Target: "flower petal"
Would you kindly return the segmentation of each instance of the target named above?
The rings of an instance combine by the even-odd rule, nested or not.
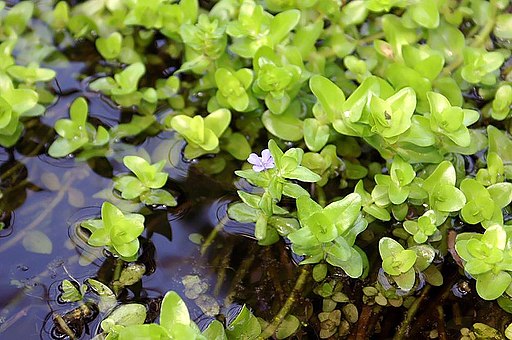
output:
[[[260,172],[266,169],[264,166],[260,165],[253,165],[253,167],[252,167],[255,172]]]
[[[250,164],[257,165],[261,165],[261,160],[259,156],[258,158],[258,155],[254,153],[251,153],[248,158],[247,160]]]

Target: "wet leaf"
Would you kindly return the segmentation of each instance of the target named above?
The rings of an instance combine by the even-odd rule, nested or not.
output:
[[[116,325],[127,326],[143,324],[146,317],[146,308],[144,305],[132,303],[133,304],[125,304],[121,305],[117,308],[105,319],[101,323],[101,327],[103,331],[108,332]]]
[[[276,331],[276,335],[277,339],[284,339],[289,337],[293,335],[298,329],[300,325],[300,320],[299,322],[298,318],[293,315],[287,315],[281,323],[277,330]]]

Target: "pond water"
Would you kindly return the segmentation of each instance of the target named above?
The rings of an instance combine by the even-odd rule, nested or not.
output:
[[[183,141],[175,139],[173,133],[164,133],[144,139],[117,143],[118,151],[107,159],[96,159],[86,162],[70,158],[57,160],[48,156],[45,151],[55,134],[50,127],[56,120],[67,117],[71,102],[79,96],[88,98],[91,118],[109,126],[118,123],[124,113],[109,103],[105,98],[87,89],[87,81],[78,81],[78,75],[85,72],[87,65],[83,62],[70,62],[67,68],[56,68],[57,78],[51,85],[54,93],[59,94],[55,103],[48,108],[44,118],[30,122],[25,137],[13,150],[2,149],[1,160],[3,197],[0,202],[3,211],[13,212],[2,217],[7,227],[0,232],[0,253],[5,260],[0,269],[0,338],[46,339],[64,337],[55,332],[54,319],[56,314],[63,316],[75,312],[79,305],[59,301],[61,281],[70,278],[81,283],[88,278],[96,278],[108,281],[114,270],[116,262],[97,249],[88,246],[78,223],[83,219],[99,217],[101,204],[106,196],[112,199],[112,176],[126,171],[122,164],[122,157],[127,154],[148,153],[152,159],[167,159],[165,170],[169,173],[169,189],[176,194],[179,203],[176,208],[147,210],[144,255],[147,259],[146,266],[151,268],[151,274],[143,277],[142,282],[131,287],[129,292],[120,298],[121,302],[142,302],[148,305],[153,301],[159,301],[166,291],[174,290],[185,296],[184,278],[195,277],[208,284],[208,292],[217,299],[212,308],[223,308],[223,314],[228,317],[243,303],[250,302],[252,307],[269,317],[285,298],[286,286],[292,285],[296,269],[287,248],[282,244],[263,251],[249,236],[253,234],[252,227],[232,221],[226,222],[227,205],[236,199],[236,189],[233,185],[235,164],[229,166],[221,173],[214,176],[205,174],[200,164],[187,162],[182,159]],[[206,237],[221,220],[227,233],[220,233],[204,256],[200,252],[200,246],[191,241],[191,235]],[[76,326],[83,339],[91,338],[97,332],[101,318],[95,317]],[[199,325],[210,320],[194,302],[189,298],[189,310]],[[279,297],[269,293],[275,289],[271,284],[279,284]],[[33,245],[27,245],[28,239],[34,239]],[[244,280],[249,284],[247,288],[241,285]],[[127,203],[126,210],[134,209]],[[262,264],[260,256],[268,261]]]
[[[249,236],[253,234],[252,226],[225,220],[227,205],[236,199],[236,186],[245,186],[244,182],[233,182],[233,168],[229,166],[219,175],[205,175],[199,164],[184,162],[180,154],[184,144],[168,133],[134,142],[139,144],[119,143],[119,153],[107,159],[85,162],[68,159],[56,160],[46,155],[40,144],[54,134],[48,126],[57,119],[67,116],[70,102],[78,96],[89,98],[92,117],[108,124],[118,120],[122,113],[95,93],[88,92],[85,85],[67,77],[84,65],[76,64],[68,70],[62,70],[53,85],[54,91],[63,93],[44,118],[34,122],[22,143],[12,150],[1,150],[3,196],[1,202],[3,211],[14,211],[3,217],[8,227],[1,231],[0,250],[4,262],[0,268],[0,338],[48,339],[64,337],[55,332],[54,317],[75,312],[79,305],[59,302],[61,280],[73,278],[79,282],[91,277],[108,281],[115,268],[115,262],[97,249],[88,246],[77,224],[81,219],[99,217],[101,204],[112,188],[111,176],[124,171],[121,161],[123,154],[148,151],[152,159],[167,159],[166,171],[170,174],[169,188],[178,195],[178,208],[157,209],[147,216],[144,253],[145,263],[151,272],[119,298],[121,302],[141,302],[153,307],[155,318],[159,299],[167,290],[175,290],[185,297],[187,277],[207,284],[207,291],[215,300],[208,305],[198,303],[204,308],[212,308],[227,316],[241,304],[247,303],[258,316],[271,318],[282,304],[296,277],[297,267],[285,243],[279,243],[271,247],[259,247]],[[460,277],[456,266],[446,266],[444,275],[452,278],[451,285],[432,290],[427,297],[429,301],[413,329],[414,333],[426,335],[438,319],[438,307],[443,305],[446,321],[446,334],[456,336],[463,325],[470,327],[476,319],[497,325],[510,319],[494,305],[477,299],[470,283]],[[372,324],[380,329],[372,338],[381,339],[392,336],[403,315],[401,309],[387,307]],[[200,251],[200,246],[190,240],[192,233],[206,238],[219,222],[226,224],[204,256]],[[296,315],[303,313],[306,318],[323,300],[311,292],[312,285],[300,300]],[[363,282],[348,281],[342,274],[338,279],[345,282],[344,292],[361,308]],[[42,242],[41,233],[51,242],[51,252],[44,254],[35,253],[23,240],[35,234],[35,243]],[[77,325],[84,339],[90,339],[98,330],[100,318],[96,316]],[[193,316],[200,326],[211,320],[193,299],[185,299]],[[313,328],[305,327],[303,334],[306,338],[320,338]]]
[[[0,339],[68,339],[59,322],[63,319],[78,339],[91,339],[100,332],[100,323],[110,310],[99,303],[62,302],[62,282],[67,279],[81,287],[89,277],[110,284],[122,269],[132,268],[142,279],[121,288],[115,304],[140,303],[148,308],[147,323],[157,320],[162,296],[172,289],[185,300],[193,320],[203,329],[214,319],[224,322],[236,318],[243,305],[247,305],[255,316],[270,322],[295,291],[297,277],[314,266],[298,266],[302,258],[292,253],[289,240],[284,237],[271,246],[260,246],[255,239],[254,223],[238,223],[226,217],[229,204],[240,201],[236,190],[259,191],[233,173],[245,164],[223,150],[221,156],[207,155],[190,162],[184,156],[185,140],[174,132],[146,129],[144,134],[115,140],[106,156],[83,160],[67,157],[57,159],[48,156],[48,148],[57,136],[52,126],[60,119],[68,118],[71,103],[80,96],[89,103],[89,122],[96,126],[112,127],[138,117],[134,109],[123,109],[108,98],[90,89],[91,82],[120,68],[122,62],[102,59],[93,42],[53,33],[38,17],[30,21],[34,35],[55,45],[55,57],[40,65],[57,71],[57,77],[47,85],[54,98],[43,116],[26,121],[23,137],[13,148],[0,148],[0,219],[5,225],[0,234]],[[366,279],[350,279],[341,267],[329,266],[325,278],[315,282],[312,274],[294,299],[293,314],[301,323],[293,339],[344,338],[353,339],[459,339],[463,327],[472,328],[479,322],[503,331],[512,318],[493,301],[483,301],[476,293],[474,279],[465,274],[454,253],[455,234],[460,231],[478,231],[477,227],[465,225],[455,213],[452,220],[442,227],[446,239],[433,256],[433,265],[441,268],[442,286],[426,285],[423,272],[413,274],[418,278],[408,297],[384,297],[375,287],[392,286],[380,268],[379,238],[392,235],[403,222],[390,223],[371,218],[367,229],[357,238],[356,245],[367,254],[370,269]],[[145,216],[145,230],[141,237],[141,253],[134,265],[127,265],[101,247],[92,247],[87,244],[88,233],[80,224],[82,220],[100,217],[101,206],[107,199],[126,212],[138,212]],[[155,161],[165,159],[164,171],[170,175],[165,187],[178,201],[177,207],[149,206],[122,199],[113,186],[113,177],[127,173],[122,158],[127,155],[139,155]],[[346,165],[336,167],[324,188],[294,181],[324,203],[352,193],[358,179],[365,178],[372,165],[376,173],[387,174],[385,161],[370,144],[343,136],[336,141],[357,148],[356,157],[347,150]],[[148,54],[148,70],[140,86],[152,86],[154,80],[171,76],[181,66],[171,53],[182,56],[181,46],[175,50],[165,45],[173,41],[158,32],[133,29],[141,51]],[[264,109],[259,108],[230,122],[234,132],[242,131],[241,138],[251,135],[251,148],[266,144],[270,136],[259,121]],[[216,86],[206,85],[207,93],[192,90],[200,82],[193,73],[179,74],[186,108],[205,110]],[[475,155],[455,157],[453,161],[461,163],[462,175],[474,175],[486,150]],[[316,100],[310,92],[300,101],[302,120]],[[166,103],[156,108],[156,121],[160,122],[172,109]],[[463,96],[479,110],[486,102],[477,95],[471,99],[467,88]],[[410,206],[403,212],[411,220],[421,215],[421,208]],[[31,52],[29,36],[13,54]],[[283,198],[279,205],[296,211],[294,199]],[[283,142],[282,146],[307,148],[300,137],[297,142]],[[353,92],[358,82],[342,78],[351,85],[341,91]],[[332,79],[344,71],[333,62]],[[55,1],[37,1],[41,8],[53,6]],[[200,1],[204,9],[212,8],[214,2]],[[249,60],[238,60],[240,67],[251,67]],[[334,26],[332,21],[325,19],[323,30]],[[320,47],[325,41],[318,39],[310,48]],[[347,176],[348,171],[365,173],[361,176]],[[331,336],[321,333],[329,328],[335,330]],[[144,45],[146,37],[154,38],[149,46]],[[508,206],[504,211],[505,219],[511,217]],[[85,1],[68,1],[72,6]],[[8,1],[8,8],[20,1]],[[373,37],[382,38],[381,31]]]
[[[182,142],[176,141],[170,133],[148,138],[139,145],[119,143],[119,153],[111,158],[86,162],[69,159],[56,160],[43,153],[54,133],[50,127],[58,119],[67,117],[70,103],[79,96],[88,97],[92,119],[96,119],[107,125],[118,122],[122,113],[102,99],[98,94],[87,91],[87,82],[79,82],[76,77],[86,66],[81,62],[76,62],[63,69],[56,69],[58,76],[52,85],[54,93],[61,93],[42,119],[32,121],[23,141],[13,150],[3,150],[0,156],[3,197],[0,204],[3,211],[13,211],[1,217],[7,226],[0,233],[0,253],[4,261],[0,269],[0,338],[11,339],[21,336],[27,339],[50,338],[53,326],[52,315],[56,313],[63,315],[77,306],[58,302],[59,286],[63,279],[73,278],[80,282],[89,277],[103,277],[113,270],[113,262],[105,259],[102,253],[88,246],[81,235],[77,224],[81,219],[99,217],[104,192],[112,192],[112,174],[123,172],[122,155],[131,152],[148,152],[156,158],[169,160],[166,169],[170,176],[171,190],[178,194],[179,206],[174,209],[160,209],[147,216],[148,262],[154,262],[153,274],[144,277],[141,285],[133,288],[132,296],[124,298],[131,301],[158,299],[168,290],[183,292],[182,278],[188,275],[197,275],[210,285],[214,284],[218,265],[212,264],[213,258],[199,255],[199,246],[189,239],[189,234],[207,235],[226,213],[227,204],[233,199],[232,171],[227,170],[225,176],[208,177],[181,159]],[[246,239],[237,241],[236,250],[230,245],[231,251],[244,252],[253,242]],[[92,337],[100,319],[87,325],[84,338]],[[235,242],[220,235],[214,247],[220,247]],[[251,230],[234,224],[231,231],[248,234]],[[27,245],[32,238],[34,243],[43,244],[41,253],[33,252],[37,245]],[[217,296],[221,302],[229,287],[218,290]],[[227,275],[231,276],[234,269],[229,267]],[[200,315],[199,310],[193,310],[196,316]]]

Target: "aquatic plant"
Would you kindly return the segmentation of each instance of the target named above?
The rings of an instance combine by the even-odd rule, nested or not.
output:
[[[322,338],[355,334],[363,339],[372,337],[382,309],[368,306],[408,307],[394,338],[425,335],[426,329],[411,327],[411,321],[429,294],[439,294],[436,324],[440,339],[456,336],[443,326],[443,304],[451,287],[440,293],[429,287],[463,281],[476,286],[476,295],[512,313],[512,276],[510,240],[512,189],[512,145],[510,123],[512,97],[511,46],[512,8],[509,0],[433,1],[399,0],[340,1],[336,0],[209,0],[87,0],[77,4],[64,1],[0,2],[0,146],[6,149],[6,174],[0,174],[1,232],[9,231],[13,196],[26,197],[25,188],[57,195],[50,207],[56,208],[65,196],[72,207],[85,207],[89,199],[102,199],[101,218],[82,220],[73,231],[86,249],[96,253],[94,260],[105,258],[103,283],[61,278],[61,300],[84,308],[101,303],[87,298],[94,292],[107,292],[109,308],[100,308],[102,338],[215,338],[224,339],[305,336],[312,330]],[[206,316],[219,319],[199,328],[178,293],[170,292],[162,299],[159,324],[141,301],[144,278],[154,273],[156,260],[152,235],[157,232],[174,242],[171,222],[211,193],[231,199],[218,216],[218,225],[206,236],[203,225],[190,236],[218,278],[211,294],[207,281],[198,283],[201,294],[190,299]],[[65,181],[49,180],[47,176],[13,176],[36,156],[45,153],[63,163],[85,161],[98,176],[114,183],[91,198],[70,185],[86,176],[73,167]],[[42,236],[43,249],[34,246],[49,220],[46,210],[38,208],[41,217],[0,247],[2,251],[21,241],[27,250],[42,253],[52,252],[52,241]],[[255,241],[235,264],[241,266],[227,276],[231,256],[240,240],[217,237],[223,227],[234,224]],[[60,333],[75,339],[80,334],[66,313],[55,321]],[[236,290],[260,275],[271,295],[258,288],[246,294]],[[247,301],[254,313],[245,305],[231,319],[218,321],[235,300]],[[460,333],[469,338],[485,328],[477,323]],[[54,111],[59,99],[69,107],[69,115]],[[207,188],[196,188],[195,175],[207,177]],[[221,307],[220,299],[226,280],[233,280]],[[367,279],[362,294],[354,283],[356,279]],[[322,301],[305,305],[311,291]],[[178,203],[173,194],[184,191]]]
[[[133,200],[138,199],[145,204],[150,205],[154,205],[177,206],[176,199],[168,192],[161,189],[167,183],[168,174],[161,171],[165,165],[165,160],[152,165],[143,158],[136,156],[124,156],[123,162],[127,168],[131,170],[136,175],[123,175],[114,179],[114,189],[119,190],[123,199]]]
[[[144,216],[137,214],[125,214],[114,205],[108,202],[104,202],[101,209],[101,219],[93,219],[82,221],[81,226],[92,232],[87,241],[92,246],[101,247],[105,246],[113,253],[128,261],[134,260],[139,250],[140,244],[138,238],[144,230]]]
[[[108,150],[109,132],[102,126],[95,127],[91,124],[87,122],[88,112],[88,106],[87,101],[81,97],[75,100],[70,107],[69,113],[70,119],[60,119],[55,124],[55,129],[59,136],[51,145],[48,152],[52,157],[65,157],[75,152],[80,149],[79,155],[85,159],[91,157],[103,155]]]

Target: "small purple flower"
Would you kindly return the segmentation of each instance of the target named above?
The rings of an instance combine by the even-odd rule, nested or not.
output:
[[[259,157],[256,153],[251,153],[247,161],[251,164],[253,165],[253,170],[257,172],[260,172],[265,170],[274,168],[275,166],[273,158],[269,150],[270,149],[264,149],[261,154],[263,156]]]

